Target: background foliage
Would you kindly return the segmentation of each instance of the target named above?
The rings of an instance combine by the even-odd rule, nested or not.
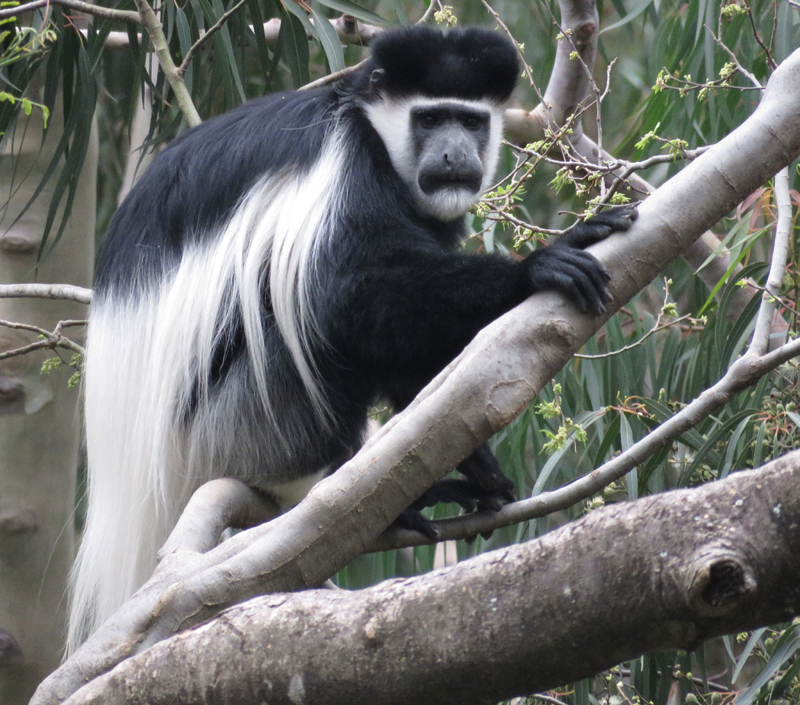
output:
[[[686,264],[679,262],[617,314],[585,348],[585,355],[618,354],[573,360],[531,408],[492,441],[495,452],[522,497],[535,495],[584,475],[634,442],[718,380],[747,345],[760,297],[755,297],[741,315],[729,316],[734,295],[745,280],[762,286],[771,251],[774,197],[768,184],[714,229],[740,267],[719,283],[716,298]],[[605,149],[631,161],[665,151],[657,138],[638,148],[642,136],[650,132],[693,148],[716,142],[750,115],[760,96],[743,72],[725,75],[731,55],[714,40],[716,34],[747,71],[764,84],[771,68],[800,45],[800,8],[788,1],[720,4],[719,0],[679,3],[616,0],[598,3],[603,30],[594,78],[602,88],[610,65],[610,92],[602,105],[601,134]],[[41,257],[59,257],[57,243],[73,201],[77,176],[84,162],[93,115],[97,116],[101,138],[97,243],[117,202],[127,162],[168,141],[187,127],[164,73],[155,71],[147,35],[113,20],[81,21],[67,8],[52,6],[12,21],[1,19],[0,132],[5,132],[5,148],[13,150],[19,111],[52,111],[60,100],[65,132],[46,178],[56,181]],[[166,0],[158,7],[170,51],[176,61],[229,10],[242,6],[194,55],[184,79],[201,117],[208,118],[265,92],[294,88],[363,59],[366,50],[358,46],[341,47],[329,19],[346,12],[367,23],[385,26],[417,20],[427,8],[409,0],[312,0],[241,0]],[[601,505],[715,480],[742,469],[756,467],[800,444],[797,362],[791,362],[736,396],[723,408],[591,500],[564,511],[455,546],[418,548],[362,557],[337,576],[342,586],[360,587],[394,575],[408,575],[485,550],[538,536]],[[650,702],[660,705],[688,702],[789,704],[800,701],[799,624],[723,638],[692,653],[672,652],[646,655],[613,671],[549,694],[560,701],[577,705]],[[523,46],[535,86],[522,79],[517,99],[528,109],[536,105],[553,67],[558,9],[555,3],[496,0],[491,5]],[[542,163],[527,181],[514,214],[545,228],[564,228],[584,207],[570,182],[556,192],[557,168]],[[521,255],[532,242],[515,247],[514,230],[476,217],[468,217],[473,234],[466,247]],[[798,230],[792,229],[790,264],[782,287],[781,313],[792,337],[797,334]],[[129,144],[128,127],[147,87],[153,99],[149,133],[143,147]],[[459,24],[494,24],[478,0],[462,0],[452,7]],[[656,186],[682,167],[678,161],[654,166],[643,175]],[[105,49],[111,31],[127,33],[128,49]],[[276,43],[269,39],[263,27],[272,17],[283,20]],[[798,165],[791,169],[794,205],[800,205]],[[584,117],[585,130],[596,138],[599,130],[591,113]],[[506,171],[514,166],[516,156],[508,149],[503,156]],[[122,0],[116,8],[136,10],[131,0]],[[452,508],[437,507],[432,514],[443,517]],[[659,82],[673,88],[651,90]]]

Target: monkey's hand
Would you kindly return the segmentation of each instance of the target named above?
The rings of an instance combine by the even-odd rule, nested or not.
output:
[[[608,286],[610,277],[598,260],[582,249],[606,238],[613,232],[628,230],[638,215],[635,206],[625,205],[607,211],[575,225],[551,246],[538,250],[527,257],[523,265],[527,268],[528,285],[532,292],[554,289],[562,293],[584,313],[600,314],[605,312],[605,303],[612,299]]]
[[[614,232],[623,232],[629,230],[633,223],[638,217],[637,205],[633,204],[628,204],[608,209],[584,221],[580,221],[567,230],[554,245],[582,249],[605,239]]]

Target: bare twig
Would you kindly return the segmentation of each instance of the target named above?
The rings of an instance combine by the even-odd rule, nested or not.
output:
[[[695,159],[710,148],[706,146],[692,150],[680,149],[680,154],[660,154],[654,155],[647,159],[636,162],[627,162],[623,160],[613,160],[609,162],[602,162],[606,168],[608,177],[613,179],[604,196],[599,200],[598,205],[604,205],[609,202],[615,193],[625,184],[635,192],[636,186],[628,183],[629,177],[637,171],[643,170],[657,164],[677,161],[678,158]],[[647,195],[648,191],[642,194]]]
[[[765,290],[762,295],[762,301],[757,318],[750,349],[753,354],[760,355],[769,349],[771,332],[775,311],[776,300],[779,296],[789,252],[789,247],[792,231],[792,204],[789,189],[789,177],[788,168],[784,168],[774,178],[774,190],[777,207],[777,218],[771,262]]]
[[[298,90],[302,91],[324,86],[335,82],[355,72],[367,63],[368,59],[366,59],[354,65],[324,76],[301,87]]]
[[[567,705],[561,700],[547,695],[539,694],[536,694],[529,696],[529,699],[537,700],[548,703],[552,705]],[[524,699],[520,699],[520,704],[524,703]]]
[[[18,14],[53,5],[60,5],[89,15],[112,20],[143,25],[142,18],[138,12],[118,10],[91,4],[80,0],[31,0],[33,1],[13,7],[0,10],[0,19],[17,16]]]
[[[763,87],[756,77],[740,63],[736,54],[722,41],[721,37],[718,37],[705,23],[704,26],[718,45],[725,51],[740,73],[748,79],[757,89],[762,89]]]
[[[225,22],[245,4],[248,0],[241,0],[220,16],[214,25],[207,30],[189,49],[183,59],[180,66],[176,70],[177,73],[182,79],[192,59],[197,50],[212,36],[221,29]]]
[[[442,11],[442,4],[441,0],[433,0],[429,5],[425,12],[416,24],[425,24],[430,18],[437,10]]]
[[[770,67],[773,71],[777,66],[777,65],[768,47],[766,46],[761,38],[756,26],[755,19],[753,15],[752,5],[749,0],[744,3],[752,29],[754,38],[764,52]]]
[[[85,325],[87,321],[67,320],[59,322],[52,332],[37,326],[22,323],[0,320],[0,326],[18,330],[23,330],[35,333],[44,339],[27,345],[0,353],[0,360],[22,355],[42,349],[52,349],[63,348],[83,356],[84,348],[63,335],[61,331],[65,328]]]
[[[576,353],[574,357],[584,359],[606,359],[618,355],[635,348],[641,346],[643,342],[660,331],[676,325],[685,320],[692,320],[691,316],[687,315],[662,323],[669,300],[669,290],[670,280],[665,280],[665,289],[662,307],[652,328],[635,342],[618,349],[606,353],[596,354],[584,354]]]
[[[28,283],[22,284],[0,285],[0,298],[38,298],[70,300],[80,303],[89,304],[92,299],[92,290],[76,286],[64,284],[45,284]]]
[[[504,24],[499,15],[489,4],[486,0],[481,0],[485,8],[492,16],[497,24],[505,33],[513,44],[519,59],[522,64],[524,73],[527,75],[531,87],[535,87],[535,82],[533,78],[531,69],[526,60],[519,44],[514,37],[508,27]]]

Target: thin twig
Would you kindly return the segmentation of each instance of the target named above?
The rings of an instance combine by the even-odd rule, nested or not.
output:
[[[330,84],[355,72],[366,64],[369,59],[365,59],[354,65],[332,73],[298,88],[298,91],[308,90]]]
[[[427,22],[437,9],[437,7],[440,12],[442,9],[442,4],[440,0],[433,0],[428,7],[423,15],[416,24],[424,24]]]
[[[202,121],[189,93],[182,76],[178,71],[171,56],[166,38],[164,34],[162,25],[152,8],[146,0],[134,0],[146,30],[153,44],[161,68],[174,93],[179,107],[187,123],[191,127],[199,125]]]
[[[63,328],[86,325],[87,321],[71,320],[60,321],[55,327],[53,331],[49,331],[38,326],[10,321],[0,320],[0,326],[17,330],[23,330],[35,333],[44,339],[0,353],[0,360],[22,355],[42,349],[54,349],[61,348],[70,350],[76,354],[84,355],[84,348],[62,334]]]
[[[749,351],[735,362],[718,382],[703,392],[694,400],[626,450],[590,473],[564,486],[505,506],[498,512],[485,511],[460,516],[433,522],[440,532],[440,540],[460,539],[541,517],[563,510],[591,497],[649,458],[653,453],[669,444],[728,403],[733,395],[755,384],[765,375],[800,354],[800,337],[760,357]],[[409,530],[388,529],[370,548],[371,552],[430,543],[426,537]]]
[[[787,166],[774,177],[774,190],[777,208],[775,235],[770,267],[765,290],[762,295],[762,300],[756,321],[750,349],[753,354],[761,355],[769,349],[771,333],[777,299],[780,295],[789,249],[792,231],[792,205],[789,187],[789,174]]]
[[[492,16],[498,25],[506,34],[514,46],[517,54],[522,64],[524,73],[526,74],[532,88],[535,84],[530,67],[526,61],[523,53],[518,43],[507,26],[502,21],[499,15],[489,4],[486,0],[481,0],[485,8]]]
[[[564,701],[558,699],[547,695],[539,694],[534,694],[529,696],[528,695],[528,699],[533,699],[549,703],[552,705],[567,705]]]
[[[607,164],[609,176],[624,164],[625,168],[619,174],[615,174],[613,179],[604,196],[599,200],[598,205],[604,205],[609,202],[614,195],[634,172],[645,169],[657,164],[677,161],[678,158],[695,159],[711,147],[705,146],[692,150],[680,149],[680,154],[659,154],[638,162],[627,162],[623,160],[618,160]]]
[[[94,16],[112,20],[143,25],[142,18],[138,12],[112,9],[95,5],[79,0],[31,0],[33,1],[13,7],[0,10],[0,19],[12,17],[22,13],[53,5],[59,5]]]
[[[757,89],[763,89],[763,86],[754,75],[741,64],[736,55],[722,40],[720,36],[719,38],[708,26],[704,24],[705,29],[708,31],[719,47],[723,49],[728,55],[740,73],[747,78]]]
[[[590,78],[590,82],[593,87],[595,95],[595,100],[596,140],[598,148],[598,154],[602,154],[603,150],[602,106],[603,101],[610,91],[610,87],[611,71],[617,59],[613,59],[608,65],[606,69],[606,84],[605,88],[602,92],[593,77]],[[600,179],[600,195],[602,199],[606,194],[606,190],[605,179]]]
[[[744,3],[746,8],[748,17],[752,28],[754,37],[756,41],[765,53],[769,65],[772,70],[777,69],[777,65],[768,47],[763,42],[757,29],[752,10],[751,2],[748,1]]]
[[[175,70],[182,79],[194,55],[199,48],[214,34],[221,29],[225,22],[243,6],[249,0],[238,0],[240,1],[222,15],[213,26],[206,31],[189,49],[183,59],[180,66]]]
[[[93,293],[91,289],[65,284],[46,284],[29,283],[23,284],[0,285],[0,298],[39,298],[63,300],[70,300],[86,304],[91,303]]]
[[[692,320],[691,315],[685,315],[665,323],[658,323],[661,319],[661,312],[658,319],[653,327],[639,339],[632,343],[623,347],[606,353],[596,354],[580,354],[576,353],[574,357],[582,359],[606,359],[616,356],[640,346],[649,338],[661,331],[677,325],[686,320]]]

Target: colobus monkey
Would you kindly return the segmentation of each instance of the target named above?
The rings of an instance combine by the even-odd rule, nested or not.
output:
[[[630,226],[632,210],[612,211],[574,227],[562,240],[521,260],[465,254],[456,248],[464,232],[463,216],[491,183],[498,159],[503,112],[520,70],[513,45],[499,34],[479,29],[442,31],[421,27],[388,32],[375,42],[370,62],[333,88],[267,96],[189,130],[162,152],[114,215],[98,265],[87,345],[85,390],[89,475],[87,523],[74,573],[70,641],[73,648],[145,581],[154,568],[156,553],[194,489],[211,478],[230,475],[266,491],[287,507],[297,502],[319,478],[337,468],[360,447],[368,406],[381,397],[401,409],[487,324],[540,289],[560,289],[584,312],[600,313],[609,295],[603,266],[580,248]],[[509,500],[510,483],[484,446],[460,466],[468,480],[449,484],[443,494],[491,507]]]

